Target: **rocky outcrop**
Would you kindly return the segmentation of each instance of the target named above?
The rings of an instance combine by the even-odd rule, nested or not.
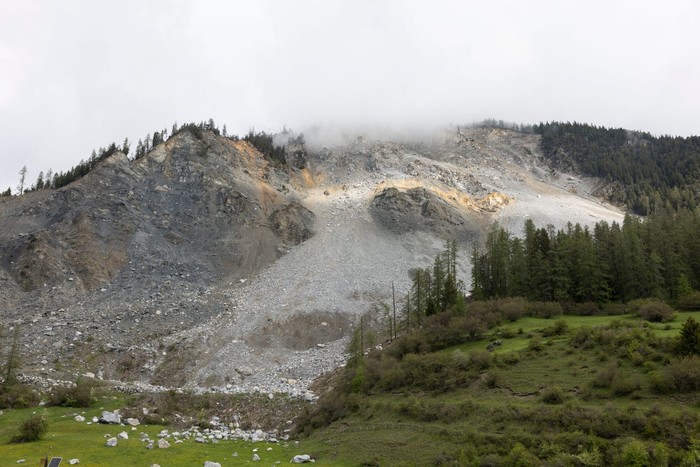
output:
[[[483,223],[475,211],[457,207],[433,191],[424,187],[418,187],[403,189],[393,186],[389,186],[380,190],[374,197],[371,204],[371,211],[373,216],[377,221],[388,229],[397,234],[419,231],[434,233],[445,239],[458,239],[462,241],[473,241],[479,239],[483,231]]]
[[[344,361],[347,341],[361,318],[379,333],[386,328],[381,303],[390,303],[392,282],[398,299],[410,288],[409,269],[429,266],[447,238],[462,242],[458,277],[465,279],[469,275],[468,250],[494,220],[519,228],[525,218],[562,227],[569,220],[585,223],[600,219],[619,220],[622,216],[576,194],[583,192],[583,183],[564,174],[555,176],[540,164],[537,135],[474,129],[463,139],[452,133],[439,134],[431,141],[344,139],[326,147],[296,141],[288,148],[286,164],[272,162],[246,142],[220,137],[211,132],[179,132],[138,160],[131,161],[118,152],[100,163],[90,174],[60,189],[35,191],[21,196],[0,197],[0,308],[6,332],[20,324],[23,374],[50,387],[85,376],[110,381],[131,391],[184,387],[199,391],[286,393],[312,401],[316,397],[306,389],[321,372],[330,372]]]

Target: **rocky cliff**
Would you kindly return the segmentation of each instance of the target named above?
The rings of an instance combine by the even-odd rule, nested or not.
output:
[[[442,133],[428,140],[351,138],[345,144],[312,144],[289,151],[287,164],[273,163],[248,143],[220,137],[211,132],[180,132],[134,162],[117,152],[83,178],[59,190],[45,190],[0,200],[0,320],[7,326],[21,326],[24,372],[48,378],[69,379],[86,372],[106,378],[174,386],[215,386],[227,389],[302,392],[315,376],[341,363],[346,342],[361,314],[382,329],[383,302],[389,303],[392,281],[400,296],[409,289],[408,269],[429,264],[446,239],[459,239],[464,253],[483,236],[486,228],[496,220],[517,231],[528,216],[540,224],[562,225],[567,221],[590,223],[602,219],[620,219],[623,214],[587,195],[595,181],[553,171],[542,163],[537,137],[505,130],[472,130]],[[467,255],[462,254],[461,279],[469,283]]]

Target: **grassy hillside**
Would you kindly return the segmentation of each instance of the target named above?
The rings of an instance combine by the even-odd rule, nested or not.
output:
[[[171,447],[166,449],[147,449],[139,437],[141,433],[148,433],[151,439],[158,439],[157,434],[163,429],[173,429],[167,426],[155,425],[140,427],[133,431],[129,427],[79,423],[74,420],[74,413],[83,413],[90,416],[99,415],[100,411],[95,409],[83,411],[52,408],[46,411],[50,425],[49,432],[44,440],[32,443],[16,444],[8,444],[9,439],[16,432],[16,427],[36,409],[13,410],[5,413],[0,420],[0,466],[17,465],[16,460],[25,459],[26,465],[37,466],[40,459],[47,455],[51,457],[63,457],[63,465],[67,465],[69,459],[78,458],[81,465],[92,466],[147,466],[157,463],[164,466],[202,466],[207,459],[225,465],[241,465],[252,461],[253,454],[257,453],[265,464],[271,465],[278,461],[285,464],[296,455],[300,453],[295,443],[269,443],[265,442],[253,443],[242,441],[229,441],[216,444],[199,444],[191,440],[176,445],[171,441]],[[127,431],[130,439],[120,440],[116,447],[105,447],[105,433],[114,436],[123,431]]]
[[[457,345],[444,345],[465,329],[465,317],[445,313],[432,317],[420,331],[414,331],[356,360],[335,375],[336,388],[325,395],[316,407],[304,411],[298,420],[299,442],[259,443],[232,441],[202,445],[191,440],[163,449],[148,450],[138,437],[144,431],[154,440],[162,429],[176,430],[175,425],[142,425],[136,429],[76,422],[73,417],[80,412],[87,420],[101,413],[102,408],[134,410],[141,406],[157,406],[163,414],[183,409],[186,404],[204,421],[215,406],[217,413],[228,413],[233,402],[211,398],[186,400],[137,400],[107,397],[86,409],[56,407],[6,410],[0,417],[0,466],[13,465],[21,458],[34,465],[43,455],[80,459],[81,465],[202,465],[206,459],[226,465],[248,465],[257,453],[263,464],[287,463],[295,454],[310,453],[318,465],[602,465],[693,465],[700,460],[700,358],[681,358],[674,351],[678,334],[688,316],[700,321],[700,312],[680,313],[670,323],[648,323],[635,316],[563,316],[555,318],[525,317],[511,321],[504,320],[477,338],[466,338]],[[48,434],[40,442],[9,444],[19,425],[34,412],[44,412],[50,421]],[[130,436],[115,448],[104,447],[106,433],[115,436],[126,429]]]
[[[674,342],[682,325],[690,315],[700,319],[700,313],[680,313],[671,324],[651,324],[633,316],[566,316],[556,319],[526,317],[494,327],[481,338],[435,351],[421,351],[432,345],[415,334],[406,335],[380,351],[373,351],[339,378],[338,389],[325,397],[315,412],[306,414],[301,430],[311,434],[305,442],[322,461],[342,465],[581,465],[698,465],[700,430],[700,365],[698,357],[682,359],[674,353]],[[446,333],[465,318],[445,315],[441,319]],[[487,346],[496,341],[501,342],[489,353]]]

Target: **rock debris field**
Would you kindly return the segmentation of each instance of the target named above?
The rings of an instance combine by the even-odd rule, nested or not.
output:
[[[374,140],[355,136],[342,144],[324,144],[310,138],[294,167],[273,166],[250,145],[207,133],[201,138],[178,133],[138,162],[115,156],[84,178],[60,190],[46,190],[0,202],[0,300],[9,329],[19,325],[25,377],[45,386],[71,381],[80,375],[108,380],[130,392],[182,388],[202,392],[258,392],[273,398],[282,393],[314,400],[309,387],[318,376],[343,365],[348,342],[361,317],[380,343],[387,338],[384,304],[392,306],[392,282],[400,302],[410,288],[410,269],[430,266],[447,239],[456,238],[460,247],[459,278],[470,284],[468,254],[494,220],[517,234],[528,217],[539,226],[563,227],[569,221],[590,225],[601,220],[621,222],[624,213],[594,197],[602,182],[554,171],[544,165],[537,136],[495,129],[461,129],[420,141],[401,138]],[[170,434],[159,439],[172,443],[253,435],[227,427],[226,431]]]

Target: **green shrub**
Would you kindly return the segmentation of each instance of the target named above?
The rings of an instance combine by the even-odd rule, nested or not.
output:
[[[30,442],[38,441],[48,430],[48,422],[44,414],[35,414],[22,423],[19,429],[19,433],[12,438],[11,442],[15,443]]]
[[[470,352],[469,357],[469,363],[471,367],[477,370],[482,371],[488,369],[491,365],[491,356],[490,352],[477,350]]]
[[[22,408],[36,405],[39,401],[39,395],[30,387],[20,383],[11,385],[7,388],[0,386],[0,408]]]
[[[593,302],[586,302],[582,303],[570,302],[565,304],[564,309],[564,313],[568,315],[582,316],[586,316],[597,315],[601,313],[599,306]]]
[[[509,452],[505,459],[505,465],[524,467],[532,467],[539,466],[542,464],[541,460],[527,450],[519,441]]]
[[[544,318],[548,318],[562,316],[564,311],[562,306],[557,302],[531,302],[529,306],[528,315],[535,317]]]
[[[618,376],[619,368],[617,364],[611,364],[604,368],[603,370],[599,371],[592,382],[592,386],[600,388],[609,388],[611,385],[614,379]]]
[[[568,333],[569,329],[567,322],[562,319],[557,319],[553,325],[548,327],[544,329],[542,333],[544,337],[559,336],[564,335]]]
[[[695,467],[700,465],[700,440],[694,440],[691,444],[684,456],[681,463],[681,467]]]
[[[679,298],[676,303],[676,307],[681,310],[686,310],[690,311],[695,310],[700,310],[700,292],[694,292]]]
[[[503,328],[496,330],[496,334],[501,338],[506,339],[510,339],[516,337],[517,334],[515,330],[511,328]]]
[[[692,317],[688,317],[682,328],[678,339],[677,348],[677,352],[683,355],[689,355],[700,354],[700,324]]]
[[[620,463],[626,467],[646,467],[650,465],[649,455],[644,444],[640,440],[633,439],[624,446],[620,455]]]
[[[609,302],[601,305],[601,313],[608,316],[621,315],[627,313],[627,309],[625,305],[620,303]]]
[[[543,393],[541,397],[542,402],[549,404],[559,404],[565,401],[565,396],[562,390],[558,386],[554,386],[546,389]]]
[[[536,336],[534,336],[528,343],[528,349],[529,351],[538,352],[542,350],[543,348],[543,344],[540,338]]]
[[[664,322],[673,321],[675,314],[672,308],[666,304],[660,301],[652,301],[641,305],[637,311],[638,316],[650,322]]]
[[[634,392],[639,390],[641,387],[641,382],[637,376],[625,377],[620,374],[616,374],[612,380],[610,386],[614,394],[620,396],[628,395]]]
[[[504,318],[512,322],[517,320],[526,315],[528,304],[527,300],[521,297],[515,297],[506,299],[498,300],[496,304],[498,310]]]
[[[484,379],[484,385],[490,389],[497,388],[500,380],[501,380],[501,373],[495,370],[492,370],[487,373]]]
[[[700,389],[700,357],[693,356],[682,359],[672,363],[664,368],[659,372],[652,373],[650,377],[652,389],[659,393],[682,392],[687,392]]]
[[[96,383],[79,380],[74,387],[62,387],[54,388],[49,396],[47,404],[50,406],[73,407],[90,407],[96,400],[94,394]]]

